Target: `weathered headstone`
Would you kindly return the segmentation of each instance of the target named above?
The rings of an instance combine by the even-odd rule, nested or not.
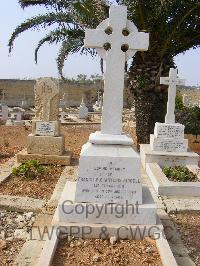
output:
[[[154,135],[151,135],[150,143],[152,150],[158,151],[175,152],[186,152],[188,147],[188,142],[184,137],[184,125],[178,124],[180,123],[175,123],[175,108],[176,90],[176,86],[179,85],[184,85],[184,80],[181,80],[177,78],[177,69],[175,69],[171,68],[170,71],[169,78],[167,78],[161,77],[161,84],[169,85],[168,92],[168,96],[167,113],[165,119],[165,123],[157,123],[155,124]]]
[[[8,106],[6,104],[2,103],[1,105],[0,103],[0,119],[4,121],[8,120],[8,112],[9,114],[8,110]]]
[[[88,109],[84,102],[83,98],[82,97],[82,101],[79,108],[79,118],[82,119],[87,119],[88,117]]]
[[[71,154],[65,152],[64,143],[64,136],[60,135],[60,121],[58,120],[59,110],[59,84],[57,80],[50,78],[41,78],[36,82],[35,89],[35,107],[36,111],[34,120],[32,122],[32,134],[28,135],[27,148],[27,154],[18,153],[18,161],[21,162],[28,158],[40,160],[39,161],[44,164],[54,164],[69,165],[70,163]]]
[[[63,96],[63,97],[60,101],[60,105],[59,105],[61,109],[62,107],[62,110],[65,110],[65,108],[69,107],[69,97],[68,93],[64,93]]]
[[[149,42],[148,34],[139,32],[134,24],[127,20],[127,8],[124,6],[110,7],[110,14],[109,18],[101,23],[96,30],[86,30],[85,42],[85,46],[89,48],[96,48],[99,54],[106,62],[103,115],[102,120],[101,131],[91,135],[89,142],[85,144],[82,148],[79,164],[78,182],[67,182],[60,201],[57,212],[58,223],[64,224],[75,223],[87,224],[95,227],[98,223],[99,228],[92,231],[90,236],[95,236],[97,231],[106,224],[111,230],[108,234],[115,235],[117,234],[115,225],[151,225],[156,224],[156,207],[148,190],[143,194],[142,184],[140,182],[140,157],[134,150],[132,146],[132,139],[124,134],[122,130],[123,91],[124,83],[124,70],[125,62],[135,54],[139,50],[147,50]],[[84,211],[78,214],[75,209],[80,205],[85,207],[89,203],[94,209],[93,213],[88,217]],[[127,207],[127,213],[116,219],[116,208],[117,204],[122,204],[122,208]],[[133,214],[131,211],[134,205],[139,204],[139,214]],[[96,205],[104,210],[101,215],[97,217]],[[107,51],[102,48],[108,41],[112,48]],[[130,34],[124,34],[125,29]],[[104,205],[108,206],[105,211]]]

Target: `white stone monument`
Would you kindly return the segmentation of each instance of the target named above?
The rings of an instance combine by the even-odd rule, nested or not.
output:
[[[54,221],[57,225],[61,224],[66,226],[80,224],[91,226],[93,229],[89,237],[101,237],[98,233],[105,224],[109,230],[109,236],[115,235],[120,238],[120,235],[116,232],[119,225],[131,226],[140,225],[156,225],[156,207],[150,194],[149,190],[140,183],[140,157],[134,150],[132,146],[133,141],[129,136],[125,135],[122,131],[123,87],[124,89],[124,67],[126,60],[130,59],[138,50],[143,51],[148,49],[149,41],[149,36],[147,33],[139,32],[134,24],[127,20],[127,8],[124,6],[111,6],[109,19],[107,19],[100,24],[96,30],[86,30],[85,39],[85,47],[92,48],[96,48],[99,54],[106,62],[106,68],[103,113],[101,131],[91,135],[88,142],[82,148],[79,165],[78,182],[67,182],[59,203]],[[127,213],[120,217],[116,217],[116,206],[121,203],[122,209],[126,208]],[[89,216],[85,215],[88,204],[93,210]],[[112,48],[107,51],[102,47],[109,42]],[[138,214],[133,212],[133,206],[139,205]],[[85,211],[78,213],[77,208],[81,205]],[[96,206],[104,211],[98,216]]]
[[[169,85],[168,91],[168,95],[167,112],[165,119],[165,123],[157,123],[155,124],[154,135],[151,135],[150,139],[150,143],[152,150],[156,151],[179,152],[186,152],[188,148],[188,140],[184,139],[184,130],[185,126],[178,123],[175,123],[175,108],[176,90],[176,86],[179,85],[183,85],[185,84],[184,80],[181,80],[177,78],[177,69],[170,68],[169,78],[160,77],[160,83],[165,85]]]
[[[167,112],[165,119],[165,123],[155,123],[154,134],[150,136],[150,144],[140,144],[140,152],[142,160],[143,167],[146,168],[147,163],[152,163],[156,162],[162,167],[168,166],[185,165],[198,165],[199,156],[195,153],[188,151],[188,140],[184,138],[184,132],[185,126],[181,124],[175,122],[175,110],[176,88],[177,85],[184,85],[184,80],[178,79],[177,74],[177,69],[170,68],[169,77],[161,77],[160,80],[161,84],[169,85],[168,91],[168,95]]]
[[[87,119],[88,117],[88,109],[84,102],[84,100],[82,96],[82,101],[79,108],[79,118],[82,119]]]
[[[19,153],[17,156],[18,162],[23,162],[32,159],[38,160],[43,164],[51,164],[70,165],[71,153],[65,151],[64,142],[64,136],[60,134],[60,121],[58,120],[59,112],[59,83],[55,79],[49,78],[42,78],[37,80],[35,87],[35,102],[36,108],[35,117],[32,122],[32,134],[29,135],[27,139],[27,150]]]

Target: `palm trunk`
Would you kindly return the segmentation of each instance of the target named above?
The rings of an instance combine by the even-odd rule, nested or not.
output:
[[[167,93],[167,86],[160,85],[160,76],[168,76],[170,67],[174,67],[173,59],[170,57],[166,57],[161,60],[156,54],[153,55],[148,53],[137,53],[128,74],[129,74],[128,83],[128,87],[134,96],[135,104],[136,128],[136,132],[138,145],[144,143],[149,143],[150,139],[150,134],[154,133],[153,132],[154,128],[156,122],[164,122],[164,118],[166,113]]]

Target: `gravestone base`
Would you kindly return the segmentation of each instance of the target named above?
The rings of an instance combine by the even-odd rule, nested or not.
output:
[[[182,139],[164,138],[157,138],[153,135],[150,135],[150,141],[151,149],[155,151],[159,151],[174,152],[187,152],[188,146],[188,140],[186,139]]]
[[[47,165],[58,165],[69,166],[71,163],[71,152],[69,151],[63,153],[63,155],[50,155],[32,154],[28,154],[26,149],[17,154],[17,162],[20,163],[24,163],[30,160],[37,160],[40,164]]]
[[[86,234],[88,238],[101,238],[101,232],[106,228],[109,236],[115,236],[122,239],[122,235],[124,238],[124,233],[128,234],[132,227],[134,232],[135,228],[141,229],[145,228],[147,234],[157,223],[156,206],[149,190],[147,187],[143,187],[143,197],[142,199],[143,203],[138,205],[134,204],[128,204],[92,203],[94,202],[86,203],[80,203],[76,202],[75,198],[77,182],[70,182],[69,180],[66,184],[60,199],[53,221],[53,225],[63,227],[64,229],[72,227],[74,228],[74,234],[76,235],[78,230],[85,227],[85,230],[90,230],[90,234]],[[98,211],[101,210],[101,213]],[[70,233],[73,235],[73,232]],[[150,229],[149,231],[146,229]]]
[[[30,134],[27,138],[27,153],[30,154],[36,154],[49,155],[53,155],[62,156],[64,152],[64,136],[55,137],[53,136],[35,136],[32,134]]]
[[[151,148],[150,144],[141,144],[140,147],[140,152],[142,165],[145,170],[146,168],[146,164],[149,163],[158,163],[158,165],[162,168],[166,166],[179,166],[194,165],[198,165],[199,159],[199,155],[196,153],[190,151],[184,152],[175,152],[157,151],[153,151]]]
[[[140,157],[131,146],[115,145],[95,145],[88,142],[82,147],[79,164],[79,169],[76,196],[76,202],[87,202],[110,203],[125,203],[126,199],[130,203],[142,203],[142,185],[140,182]]]
[[[172,124],[162,123],[158,123],[158,121],[155,125],[154,131],[154,135],[150,135],[150,144],[151,148],[153,151],[174,152],[187,152],[188,146],[188,140],[184,138],[184,130],[185,126],[181,124],[177,123]]]
[[[106,144],[113,145],[124,145],[129,146],[133,144],[133,141],[131,137],[130,137],[126,134],[117,135],[107,134],[103,134],[99,131],[96,132],[91,134],[89,138],[89,142],[93,144],[104,145],[108,145]]]

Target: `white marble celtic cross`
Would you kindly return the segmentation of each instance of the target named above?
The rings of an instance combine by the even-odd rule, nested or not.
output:
[[[138,31],[135,25],[127,19],[127,7],[123,6],[111,6],[109,18],[105,20],[95,29],[87,29],[85,35],[85,47],[92,48],[96,48],[98,53],[106,62],[106,68],[104,89],[104,93],[101,132],[102,134],[121,135],[122,133],[122,122],[123,100],[124,76],[124,72],[125,62],[132,57],[138,51],[144,51],[148,49],[149,41],[149,34]],[[106,46],[109,49],[105,49]]]
[[[167,85],[169,85],[168,92],[168,98],[167,109],[167,113],[165,117],[165,123],[167,124],[171,124],[175,123],[175,113],[174,115],[175,108],[176,90],[176,86],[179,85],[185,85],[185,80],[181,79],[178,79],[177,75],[178,73],[177,69],[171,68],[170,67],[169,77],[161,77],[160,80],[160,84]]]

